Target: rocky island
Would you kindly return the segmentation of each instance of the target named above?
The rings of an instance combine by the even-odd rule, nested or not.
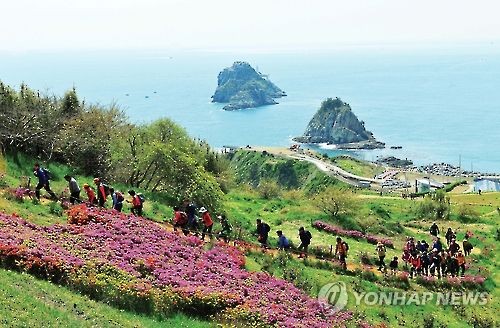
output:
[[[365,130],[364,122],[360,121],[352,111],[349,105],[338,98],[329,98],[322,102],[321,106],[309,123],[303,136],[296,137],[292,140],[302,143],[321,143],[334,144],[340,149],[368,149],[385,148],[385,144],[376,140],[372,132]]]
[[[218,78],[218,85],[211,102],[224,103],[228,104],[222,108],[225,110],[235,110],[247,108],[252,108],[267,105],[273,105],[278,103],[274,100],[287,94],[275,85],[264,75],[254,69],[246,62],[237,61],[230,67],[226,68],[219,73]]]

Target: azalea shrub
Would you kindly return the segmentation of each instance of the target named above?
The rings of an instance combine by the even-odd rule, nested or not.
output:
[[[204,243],[194,236],[184,237],[167,231],[157,223],[131,215],[80,205],[69,210],[69,223],[43,227],[32,224],[18,217],[0,213],[0,262],[5,267],[27,271],[47,279],[63,283],[92,297],[126,309],[163,316],[179,311],[210,317],[221,316],[223,321],[230,321],[236,324],[250,318],[268,326],[293,327],[330,327],[335,324],[342,325],[352,315],[347,312],[329,314],[323,305],[289,282],[274,277],[266,273],[251,273],[244,270],[245,259],[243,253],[234,247],[221,243],[208,250],[204,248]]]
[[[340,227],[329,224],[318,220],[313,223],[313,225],[316,229],[325,231],[334,234],[338,236],[343,236],[352,238],[357,239],[366,239],[366,241],[372,244],[378,244],[379,242],[383,243],[387,247],[394,248],[393,241],[388,238],[366,234],[360,231],[354,230],[346,230]]]

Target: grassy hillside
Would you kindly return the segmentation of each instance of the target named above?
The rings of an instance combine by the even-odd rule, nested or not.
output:
[[[343,272],[333,262],[321,260],[313,256],[304,261],[291,256],[249,247],[246,252],[246,268],[251,271],[263,271],[288,280],[315,298],[322,286],[331,282],[345,282],[349,292],[386,291],[486,291],[490,298],[485,306],[439,306],[428,304],[424,306],[371,306],[364,304],[357,305],[350,297],[347,307],[358,321],[389,327],[493,327],[498,324],[499,297],[498,256],[500,193],[466,194],[454,193],[450,195],[450,219],[437,221],[442,232],[450,227],[457,231],[457,239],[461,242],[466,232],[472,232],[473,254],[467,258],[470,265],[466,274],[479,275],[486,278],[485,284],[451,285],[440,282],[427,283],[418,279],[400,279],[382,275],[375,267],[375,246],[366,240],[342,236],[350,245],[347,272]],[[395,247],[387,252],[386,262],[395,255],[399,257],[407,236],[430,241],[428,230],[433,218],[417,219],[416,210],[423,201],[376,195],[354,190],[319,172],[312,165],[255,152],[236,153],[232,161],[239,185],[225,196],[223,208],[234,228],[233,237],[257,244],[254,234],[255,220],[258,216],[271,225],[270,244],[276,245],[276,230],[281,230],[296,246],[299,242],[297,229],[302,225],[313,233],[312,248],[323,254],[328,254],[331,245],[335,245],[336,235],[312,228],[311,224],[317,220],[346,229],[391,239]],[[29,324],[38,321],[51,326],[61,322],[84,327],[89,321],[99,326],[150,326],[186,323],[189,327],[207,325],[202,321],[189,319],[181,315],[160,323],[151,318],[143,317],[114,309],[63,288],[33,278],[29,275],[0,270],[1,306],[8,310],[10,319]],[[4,196],[0,200],[0,208],[7,213],[16,213],[32,222],[43,225],[66,222],[67,216],[55,204],[47,200],[38,205],[28,200],[19,203]],[[315,192],[327,186],[339,187],[356,201],[356,209],[352,213],[333,218],[325,213],[314,199]],[[25,156],[17,160],[9,158],[7,176],[0,181],[3,185],[16,186],[23,177],[31,174],[31,160]],[[151,194],[146,204],[146,215],[153,220],[161,221],[172,216],[171,208],[160,199]],[[52,188],[59,193],[67,184],[61,178],[68,170],[66,166],[51,164],[50,168],[56,177]],[[278,194],[271,197],[263,197],[259,190],[261,180],[276,182],[279,187]],[[27,308],[40,309],[40,314],[30,315],[21,310]],[[89,177],[78,176],[80,183],[91,181]],[[217,221],[213,230],[221,230]],[[126,186],[117,186],[124,190]]]
[[[1,315],[0,326],[5,327],[21,326],[28,327],[128,327],[211,327],[211,323],[190,318],[183,315],[179,315],[167,320],[160,321],[147,317],[124,311],[121,311],[102,303],[93,301],[86,297],[60,286],[35,278],[31,275],[0,269],[0,311]]]

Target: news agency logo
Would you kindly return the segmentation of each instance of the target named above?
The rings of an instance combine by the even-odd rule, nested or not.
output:
[[[382,306],[386,305],[393,306],[402,306],[419,305],[434,304],[438,306],[443,305],[461,305],[465,306],[480,305],[484,305],[491,301],[490,295],[485,292],[410,292],[404,291],[382,292],[362,292],[360,293],[353,291],[348,294],[345,282],[337,282],[324,285],[320,290],[318,294],[318,300],[323,307],[325,311],[331,314],[337,313],[345,308],[351,293],[356,306],[362,304],[370,306]]]
[[[347,304],[348,298],[347,288],[345,282],[337,282],[324,285],[320,290],[318,294],[318,299],[320,303],[325,308],[323,309],[331,314],[336,313],[344,309]]]

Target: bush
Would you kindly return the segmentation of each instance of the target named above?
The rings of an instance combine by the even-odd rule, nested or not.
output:
[[[276,198],[280,195],[281,191],[279,186],[275,181],[269,180],[262,180],[259,184],[257,188],[257,190],[260,196],[265,199],[269,200],[270,199]]]
[[[64,211],[60,203],[56,202],[51,202],[49,206],[49,211],[50,213],[59,217],[63,216],[63,213]]]

